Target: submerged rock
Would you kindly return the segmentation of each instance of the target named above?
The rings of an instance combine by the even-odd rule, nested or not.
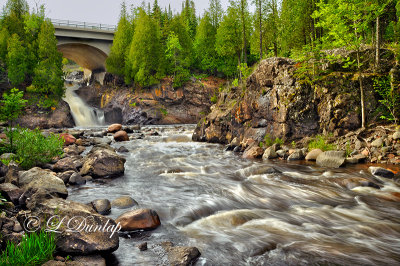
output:
[[[388,178],[393,178],[395,173],[390,170],[380,167],[371,167],[373,166],[369,167],[369,170],[372,175]]]
[[[128,196],[121,196],[111,202],[112,206],[120,209],[124,209],[132,207],[139,204],[134,200],[134,199]]]
[[[161,247],[166,251],[168,258],[169,264],[171,265],[178,266],[182,266],[193,265],[193,264],[201,254],[199,250],[195,247],[173,246],[172,242],[163,242],[162,244],[161,242]]]
[[[91,202],[91,204],[93,207],[99,214],[106,215],[110,214],[111,210],[111,204],[109,200],[105,199],[99,199]]]
[[[120,223],[121,227],[121,231],[147,230],[156,229],[161,223],[158,214],[154,210],[146,209],[139,209],[135,210],[129,211],[123,214],[116,219],[116,223]]]

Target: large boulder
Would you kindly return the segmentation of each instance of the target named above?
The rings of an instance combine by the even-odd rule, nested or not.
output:
[[[121,157],[114,151],[109,149],[101,148],[93,148],[92,150],[84,160],[84,163],[80,172],[82,176],[86,175],[90,175],[94,178],[104,178],[117,177],[123,175],[125,168],[124,169],[125,158]]]
[[[40,223],[36,223],[27,224],[27,217],[37,217],[40,221],[41,229],[50,229],[56,231],[56,245],[59,252],[72,255],[81,255],[111,253],[119,248],[119,238],[118,234],[119,228],[115,221],[96,213],[94,209],[87,205],[58,198],[53,198],[35,204],[30,211],[21,211],[17,216],[18,221],[23,224],[25,228],[34,231],[39,229],[36,226]]]
[[[338,168],[344,165],[345,163],[345,151],[327,151],[322,153],[317,157],[316,162],[319,166],[333,168]]]
[[[310,161],[316,161],[317,157],[322,153],[323,153],[323,151],[319,149],[314,149],[310,151],[305,158],[305,160]]]
[[[123,209],[129,208],[139,204],[134,200],[134,199],[128,196],[121,196],[112,201],[111,205],[116,208]]]
[[[24,191],[40,189],[44,189],[48,194],[53,195],[59,197],[65,198],[69,195],[66,187],[63,181],[53,172],[49,170],[45,170],[38,167],[36,167],[26,171],[20,172],[18,181],[24,190]]]
[[[110,133],[114,133],[120,131],[122,129],[122,125],[120,124],[113,124],[108,127],[108,132]]]
[[[121,231],[147,230],[156,229],[161,223],[158,214],[154,210],[146,209],[138,209],[136,210],[128,211],[117,218],[115,221],[121,225]]]
[[[111,204],[109,200],[105,199],[99,199],[91,202],[91,204],[96,211],[97,212],[102,215],[106,215],[110,214],[111,210]]]
[[[62,138],[64,142],[64,146],[65,144],[66,146],[74,144],[76,142],[76,138],[72,135],[67,133],[63,133],[59,134],[59,135],[61,139]]]
[[[267,148],[264,153],[262,157],[264,161],[265,160],[274,159],[278,157],[278,154],[276,152],[275,146],[271,146]]]
[[[126,132],[121,130],[121,131],[116,132],[113,137],[114,137],[114,140],[118,142],[125,141],[129,141],[129,137],[127,133]]]

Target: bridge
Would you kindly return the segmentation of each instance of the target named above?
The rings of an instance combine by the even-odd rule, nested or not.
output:
[[[53,23],[55,30],[55,35],[58,41],[58,50],[62,53],[64,57],[72,60],[85,69],[85,74],[86,76],[93,72],[94,73],[104,73],[106,69],[105,66],[105,61],[108,57],[113,40],[116,27],[111,25],[89,23],[65,20],[56,20],[52,19],[51,22]]]

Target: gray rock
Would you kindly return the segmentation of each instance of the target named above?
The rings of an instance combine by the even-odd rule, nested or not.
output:
[[[126,153],[130,151],[126,148],[127,147],[122,146],[118,148],[117,151],[117,152],[122,153]]]
[[[93,207],[99,214],[106,215],[110,214],[111,210],[111,204],[109,200],[107,199],[99,199],[91,202],[91,203]]]
[[[1,184],[0,185],[0,189],[1,195],[5,197],[5,199],[6,199],[14,203],[15,204],[19,204],[19,199],[23,193],[24,191],[15,185],[11,183],[3,183]]]
[[[310,151],[305,158],[305,160],[310,161],[316,161],[317,158],[323,151],[319,149],[314,149]]]
[[[86,179],[83,177],[78,173],[74,173],[70,176],[69,180],[69,184],[74,185],[81,185],[86,184]]]
[[[39,217],[41,224],[46,224],[49,218],[55,215],[64,219],[57,222],[62,223],[57,230],[61,232],[56,234],[56,249],[62,253],[73,255],[86,255],[110,253],[116,250],[119,245],[118,227],[114,220],[96,213],[92,207],[79,203],[65,200],[58,198],[54,198],[43,201],[38,201],[35,205],[31,206],[30,216]],[[86,228],[93,228],[86,230],[68,230],[68,223],[72,218],[81,219],[80,222],[86,217]],[[17,216],[18,221],[23,224],[26,218],[27,212],[21,211]]]
[[[124,165],[126,160],[114,151],[108,149],[100,148],[94,148],[88,155],[84,160],[84,163],[80,173],[82,175],[90,175],[94,178],[100,178],[117,177],[123,175],[125,170]]]
[[[302,151],[303,150],[298,149],[296,150],[289,156],[287,160],[290,161],[302,160],[304,159],[304,155]]]
[[[44,170],[40,168],[36,167],[26,171],[20,172],[19,177],[19,183],[25,191],[32,189],[40,189],[38,188],[45,189],[46,193],[64,198],[68,197],[68,192],[66,187],[63,181],[58,177],[57,177],[55,173],[49,170]]]
[[[147,242],[144,242],[138,245],[137,246],[140,251],[144,251],[148,249],[147,244]]]
[[[316,163],[320,166],[333,168],[337,168],[343,166],[345,163],[345,151],[328,151],[321,153],[317,158]]]
[[[274,159],[278,157],[278,156],[273,146],[269,147],[264,151],[263,157],[262,155],[263,160]]]
[[[393,178],[395,173],[390,170],[380,167],[371,167],[373,166],[369,167],[369,170],[371,174],[376,176],[388,178]]]
[[[106,266],[106,260],[100,255],[92,255],[90,256],[74,256],[73,258],[73,262],[76,263],[80,263],[80,265],[85,266]]]
[[[357,139],[355,143],[355,149],[358,150],[362,149],[364,146],[362,141],[361,143],[361,141]]]
[[[132,198],[128,196],[122,196],[112,201],[111,205],[116,208],[123,209],[129,208],[135,206],[139,204]]]
[[[60,173],[57,174],[58,177],[63,180],[63,181],[66,185],[69,181],[72,174],[76,173],[77,172],[73,170],[70,170]]]
[[[400,131],[398,131],[393,134],[393,139],[395,140],[399,140],[400,138]]]
[[[180,266],[193,265],[194,263],[198,258],[201,254],[199,250],[195,247],[191,247],[175,246],[170,242],[163,242],[162,244],[161,242],[161,247],[166,251],[168,258],[169,264],[172,265]]]
[[[108,144],[108,145],[112,143],[112,140],[109,138],[108,137],[104,138],[95,137],[94,139],[93,137],[93,143],[94,145],[103,144]]]
[[[0,159],[7,160],[11,160],[15,155],[14,153],[3,153],[0,157]]]
[[[57,163],[53,166],[53,170],[56,172],[65,172],[70,170],[77,171],[82,165],[81,156],[70,156],[72,157],[67,157],[60,160],[56,162]]]
[[[378,148],[383,146],[383,142],[382,138],[377,138],[379,139],[374,140],[371,144],[372,147],[376,147]]]
[[[286,154],[286,151],[282,149],[277,151],[276,150],[276,154],[281,158],[285,158]]]

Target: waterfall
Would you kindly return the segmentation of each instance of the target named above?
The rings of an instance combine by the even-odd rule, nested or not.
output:
[[[77,95],[75,91],[79,89],[79,85],[76,84],[71,85],[67,85],[64,100],[69,104],[73,118],[77,127],[83,127],[100,126],[105,124],[105,120],[104,111],[88,106],[88,104]]]

